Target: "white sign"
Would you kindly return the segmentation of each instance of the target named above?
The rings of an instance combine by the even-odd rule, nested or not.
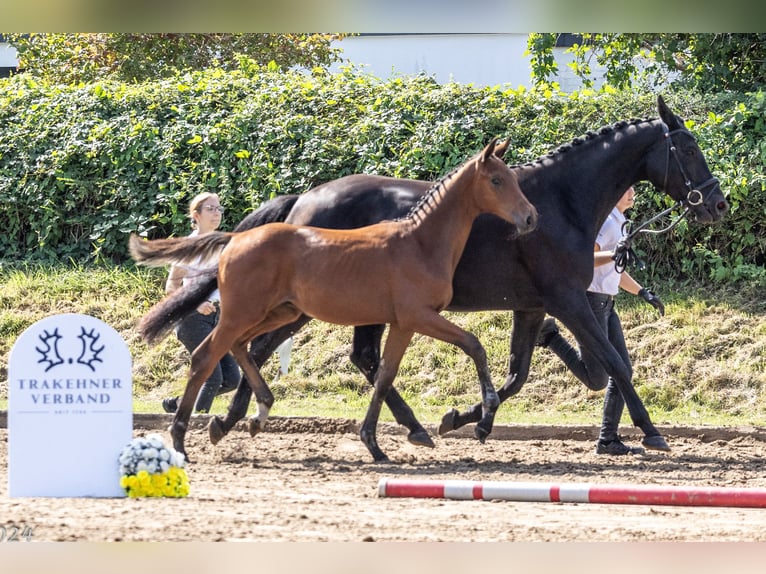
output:
[[[10,353],[8,375],[8,471],[10,496],[85,497],[116,497],[125,495],[119,484],[119,453],[132,440],[132,386],[130,353],[125,343],[116,331],[98,319],[86,315],[62,314],[41,320],[30,327],[19,337]]]

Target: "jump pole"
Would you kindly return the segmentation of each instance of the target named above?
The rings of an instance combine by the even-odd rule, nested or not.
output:
[[[686,506],[749,507],[766,508],[766,488],[708,487],[691,487],[660,485],[611,485],[584,483],[556,483],[448,480],[409,480],[384,478],[379,481],[378,490],[379,497],[400,497],[433,498],[460,500],[502,500],[528,502],[555,502]]]

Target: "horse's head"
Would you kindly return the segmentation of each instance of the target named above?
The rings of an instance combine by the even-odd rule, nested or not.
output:
[[[496,145],[496,137],[484,149],[477,157],[476,161],[477,173],[479,179],[476,196],[480,209],[485,212],[494,214],[512,223],[517,229],[519,234],[524,234],[531,231],[536,227],[538,215],[536,209],[528,200],[520,188],[516,174],[501,158],[509,145],[509,141]]]
[[[685,127],[682,119],[673,113],[665,103],[661,96],[658,96],[658,110],[661,118],[667,128],[664,135],[665,145],[656,147],[648,166],[651,181],[676,200],[682,202],[689,209],[698,222],[711,223],[720,220],[728,209],[729,205],[722,192],[718,179],[712,175],[707,165],[705,158],[694,137]]]

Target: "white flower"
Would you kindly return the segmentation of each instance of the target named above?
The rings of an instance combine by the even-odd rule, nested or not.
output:
[[[135,437],[123,450],[119,455],[120,475],[133,475],[144,469],[150,474],[166,472],[172,466],[183,468],[185,462],[184,457],[174,449],[165,445],[161,435],[154,433],[144,437]]]
[[[159,452],[157,448],[150,446],[144,449],[142,453],[143,459],[149,461],[158,458]]]

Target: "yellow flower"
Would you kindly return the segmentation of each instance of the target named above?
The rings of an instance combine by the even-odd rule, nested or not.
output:
[[[185,469],[173,466],[163,473],[150,474],[146,471],[140,471],[135,475],[125,475],[121,477],[120,485],[130,497],[184,497],[188,495],[190,490],[188,476]]]

